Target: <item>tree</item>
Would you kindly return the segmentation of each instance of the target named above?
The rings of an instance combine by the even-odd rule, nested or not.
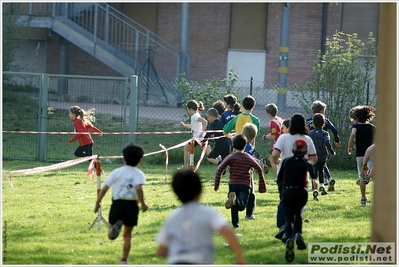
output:
[[[223,100],[224,95],[229,93],[236,94],[234,90],[234,86],[238,79],[238,74],[234,72],[234,68],[230,68],[228,75],[228,77],[223,79],[215,78],[211,80],[207,80],[201,84],[196,81],[188,81],[184,73],[179,76],[175,81],[177,90],[176,89],[176,94],[181,93],[183,94],[182,102],[184,103],[181,107],[186,108],[185,103],[191,99],[202,102],[206,110],[212,107],[213,103],[218,100]]]
[[[350,34],[346,34],[342,32],[338,32],[333,35],[332,40],[326,39],[326,53],[322,55],[319,49],[318,54],[319,60],[314,61],[312,74],[313,80],[294,85],[294,97],[309,114],[312,114],[310,107],[311,102],[317,99],[322,101],[327,104],[327,109],[328,117],[340,131],[340,136],[346,136],[350,130],[350,122],[348,114],[351,108],[358,105],[371,105],[374,101],[374,95],[371,96],[370,90],[375,88],[375,77],[374,73],[377,61],[376,54],[375,39],[372,33],[369,33],[367,45],[358,38],[356,33]]]

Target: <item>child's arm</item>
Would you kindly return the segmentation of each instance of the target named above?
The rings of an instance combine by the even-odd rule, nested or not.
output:
[[[235,255],[237,260],[237,263],[240,264],[247,264],[247,262],[244,256],[237,238],[234,233],[232,229],[229,226],[225,225],[220,230],[220,232],[225,238],[230,245],[231,249]]]
[[[85,129],[81,120],[77,119],[75,119],[73,123],[74,125],[75,130],[77,133],[84,132],[85,132]],[[76,135],[69,139],[68,142],[71,143],[78,139],[80,134],[76,134]]]
[[[324,133],[324,143],[329,152],[334,156],[336,155],[336,153],[332,147],[330,141],[330,136],[328,132],[326,131],[322,133]]]
[[[185,124],[184,122],[180,122],[180,126],[182,127],[191,129],[191,124]]]
[[[109,188],[107,185],[104,185],[99,194],[98,195],[95,206],[94,212],[97,213],[101,205],[101,202],[103,198],[107,192]]]
[[[353,154],[352,153],[352,147],[351,149],[352,143],[355,139],[357,129],[356,128],[352,128],[352,129],[349,139],[347,149],[348,156],[349,155]]]
[[[87,129],[93,130],[91,131],[99,133],[99,136],[102,136],[103,134],[103,132],[93,125],[88,124],[90,125],[86,126],[89,128]]]
[[[161,245],[159,245],[157,249],[157,255],[161,257],[166,257],[168,253],[168,247]]]
[[[221,178],[223,172],[227,166],[228,164],[225,158],[219,165],[216,171],[214,185],[214,191],[217,191],[219,188],[219,186]]]
[[[136,190],[139,201],[141,204],[142,211],[145,212],[148,208],[148,207],[145,203],[144,199],[144,195],[142,187],[142,184],[138,184],[140,185],[136,185]]]
[[[206,130],[208,124],[207,120],[203,119],[205,118],[200,117],[199,119],[198,117],[198,121],[202,123],[202,128],[203,132],[201,132],[199,136],[200,138],[203,137]]]
[[[340,139],[338,131],[334,125],[333,125],[329,119],[326,119],[325,126],[327,129],[331,130],[332,134],[333,132],[335,143],[335,145],[338,146],[340,145]]]
[[[254,163],[252,167],[255,169],[258,174],[259,182],[258,181],[259,190],[258,188],[259,193],[264,193],[268,190],[266,188],[266,184],[264,180],[264,177],[262,169],[258,163],[254,160]]]

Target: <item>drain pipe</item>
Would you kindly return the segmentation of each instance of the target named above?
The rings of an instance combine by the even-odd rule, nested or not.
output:
[[[180,50],[179,61],[178,74],[179,76],[184,73],[186,74],[186,80],[190,80],[189,73],[188,53],[189,35],[189,23],[190,17],[189,15],[190,3],[182,3],[181,6],[181,21],[180,44]],[[176,97],[177,97],[177,105],[179,108],[182,104],[183,93],[179,89]]]
[[[328,5],[327,3],[323,3],[323,13],[322,28],[321,45],[321,55],[323,55],[325,54],[326,46],[326,37],[327,23]]]

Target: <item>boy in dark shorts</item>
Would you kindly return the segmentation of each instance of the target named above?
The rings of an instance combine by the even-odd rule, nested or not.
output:
[[[114,170],[110,174],[104,181],[105,184],[98,195],[94,210],[95,214],[100,209],[101,201],[110,187],[113,187],[112,192],[112,203],[109,215],[109,219],[110,227],[108,233],[109,239],[113,240],[117,238],[123,225],[124,225],[123,237],[124,241],[122,257],[120,263],[123,264],[127,264],[127,259],[130,251],[132,234],[133,227],[137,225],[139,211],[138,202],[140,202],[142,211],[145,212],[148,208],[144,200],[144,196],[142,187],[145,183],[145,176],[143,172],[136,167],[142,160],[144,153],[143,148],[132,143],[128,143],[122,150],[123,160],[125,165]]]
[[[266,186],[262,169],[255,159],[247,153],[244,152],[247,142],[247,138],[243,134],[238,134],[233,139],[233,147],[235,152],[226,157],[220,164],[216,171],[215,178],[214,189],[216,192],[219,188],[222,173],[229,165],[230,171],[228,184],[229,188],[228,198],[225,204],[226,209],[231,209],[231,214],[232,224],[234,228],[238,228],[240,226],[239,221],[239,211],[245,210],[252,189],[253,169],[258,173],[258,189],[259,193],[266,193]]]
[[[298,251],[306,249],[306,245],[302,236],[302,208],[306,205],[308,198],[308,186],[307,175],[308,171],[312,179],[316,179],[316,175],[312,164],[307,161],[304,157],[308,152],[308,143],[303,139],[300,138],[294,141],[292,149],[293,156],[286,158],[282,161],[278,177],[279,190],[281,193],[281,201],[284,213],[285,221],[285,231],[282,240],[286,245],[286,250],[285,257],[288,262],[292,262],[295,256],[294,251],[294,239],[296,242]]]
[[[328,194],[324,187],[324,168],[326,164],[328,157],[328,152],[335,157],[336,153],[332,147],[330,141],[330,136],[328,132],[322,129],[325,124],[325,119],[324,115],[320,113],[316,113],[313,117],[313,123],[315,128],[309,132],[309,135],[312,139],[316,149],[318,161],[314,166],[316,174],[319,178],[319,193],[320,191],[322,196]],[[316,179],[313,186],[313,190],[317,190],[317,181]],[[329,191],[334,191],[331,188],[331,182]]]
[[[322,129],[326,131],[329,130],[333,133],[335,145],[336,147],[340,146],[340,137],[338,131],[331,121],[326,117],[325,118],[325,124]],[[325,164],[323,169],[325,177],[324,185],[328,185],[328,191],[335,191],[334,186],[336,182],[331,176],[328,166]],[[321,101],[317,100],[313,102],[311,107],[312,109],[313,114],[320,113],[324,115],[325,117],[325,113],[327,105]],[[306,123],[310,131],[314,129],[313,116],[306,119]]]
[[[208,161],[214,164],[218,164],[226,157],[230,154],[230,147],[228,142],[228,138],[224,136],[223,131],[223,124],[218,118],[218,112],[215,108],[211,108],[206,112],[207,119],[210,123],[209,130],[220,130],[220,132],[210,132],[205,135],[202,142],[204,142],[211,137],[215,137],[214,142],[214,146],[212,149],[208,142],[208,145],[206,149],[206,153],[208,157]]]

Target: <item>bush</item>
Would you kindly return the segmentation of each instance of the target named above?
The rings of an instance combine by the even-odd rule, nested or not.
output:
[[[294,85],[294,97],[309,114],[312,114],[311,108],[309,104],[309,98],[313,101],[317,99],[322,101],[327,104],[326,117],[329,118],[338,130],[341,140],[341,147],[336,149],[341,160],[332,159],[330,163],[339,162],[339,169],[353,168],[353,162],[341,159],[346,153],[347,143],[351,130],[352,123],[349,119],[349,110],[353,107],[359,105],[372,105],[376,102],[374,98],[370,99],[370,91],[375,89],[375,77],[374,73],[377,61],[376,54],[375,39],[372,33],[369,34],[367,45],[358,38],[356,33],[350,34],[346,34],[342,32],[337,32],[330,41],[327,37],[325,54],[318,53],[319,60],[314,61],[312,74],[313,80]]]

